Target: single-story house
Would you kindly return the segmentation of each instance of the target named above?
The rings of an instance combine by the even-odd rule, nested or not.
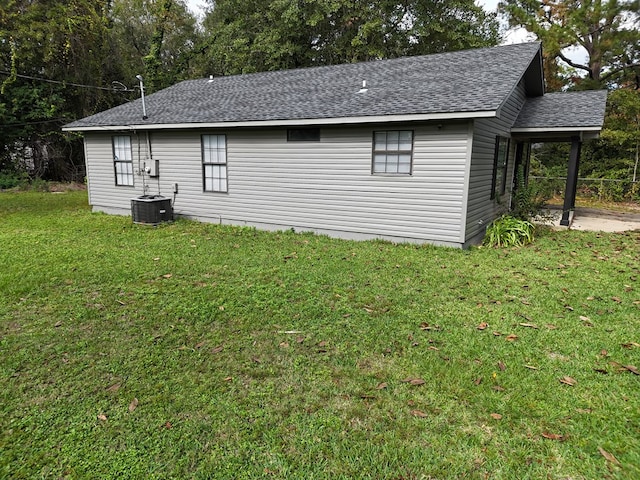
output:
[[[248,225],[265,229],[311,231],[336,237],[417,242],[462,247],[481,241],[487,225],[509,207],[516,168],[526,173],[530,143],[547,140],[571,141],[574,146],[570,162],[566,215],[573,206],[570,183],[576,177],[581,141],[596,137],[603,126],[606,91],[545,94],[540,43],[526,43],[422,56],[184,81],[153,94],[66,125],[63,130],[83,133],[90,203],[96,211],[129,215],[133,196],[161,194],[173,199],[174,214],[220,224]]]

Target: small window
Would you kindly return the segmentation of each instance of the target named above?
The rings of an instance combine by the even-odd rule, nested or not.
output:
[[[372,173],[377,174],[412,174],[413,135],[413,131],[380,131],[374,133]]]
[[[129,136],[114,136],[112,137],[115,179],[115,184],[121,186],[134,186],[133,164],[132,155],[131,140]]]
[[[287,142],[320,142],[320,128],[302,128],[300,129],[287,129]]]
[[[509,139],[505,137],[498,137],[496,139],[492,182],[491,197],[492,199],[504,194],[506,190],[506,183],[509,148]]]
[[[226,135],[202,135],[203,187],[204,191],[213,192],[227,192],[227,170],[226,147]]]

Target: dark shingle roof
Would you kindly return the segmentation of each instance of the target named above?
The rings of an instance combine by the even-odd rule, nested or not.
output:
[[[142,107],[139,99],[66,125],[65,129],[79,130],[94,127],[138,125],[194,124],[232,122],[254,122],[398,115],[441,114],[460,112],[489,112],[498,110],[520,80],[539,60],[540,43],[525,43],[479,49],[360,63],[261,73],[185,81],[146,97],[147,120],[141,120]],[[542,94],[541,71],[525,76],[533,94]],[[369,91],[357,95],[364,79]]]
[[[565,128],[578,129],[592,127],[601,128],[603,124],[606,104],[607,90],[554,93],[545,94],[541,97],[528,98],[512,128],[517,129],[552,129]]]

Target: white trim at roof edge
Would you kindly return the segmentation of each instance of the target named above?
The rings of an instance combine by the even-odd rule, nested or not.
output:
[[[510,133],[531,133],[572,132],[600,132],[602,129],[602,127],[594,126],[588,127],[528,127],[512,128]]]
[[[373,116],[296,119],[255,121],[229,122],[158,124],[141,124],[94,126],[62,127],[62,131],[110,131],[133,130],[182,129],[230,128],[243,127],[270,127],[316,125],[320,126],[326,125],[356,124],[394,122],[464,120],[475,118],[487,118],[496,117],[497,113],[494,109],[489,111],[480,111],[424,114],[404,115],[385,115]]]

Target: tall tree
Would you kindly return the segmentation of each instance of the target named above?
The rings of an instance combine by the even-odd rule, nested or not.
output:
[[[218,73],[226,74],[341,63],[430,53],[496,44],[498,40],[498,26],[495,14],[486,13],[471,0],[435,0],[428,2],[417,0],[381,0],[377,1],[357,0],[274,0],[262,2],[251,0],[209,0],[210,9],[203,24],[210,39],[209,52]]]
[[[574,70],[573,84],[579,88],[597,88],[626,82],[630,76],[635,76],[640,68],[640,27],[639,1],[597,0],[504,0],[499,3],[499,11],[506,15],[511,26],[521,26],[533,33],[543,42],[546,63],[555,63],[546,73],[557,74],[559,67],[555,64],[559,59]],[[586,62],[576,61],[564,53],[568,47],[581,47],[586,54]],[[552,90],[559,86],[550,76]]]
[[[113,24],[112,35],[117,45],[117,56],[121,62],[124,75],[122,82],[128,85],[138,73],[145,77],[145,86],[151,92],[169,86],[177,81],[187,78],[198,69],[194,55],[194,50],[200,39],[196,18],[189,11],[184,0],[114,0],[110,18]]]
[[[118,65],[112,58],[104,57],[104,52],[110,51],[107,12],[110,2],[95,0],[75,0],[71,2],[59,0],[10,0],[0,4],[0,56],[1,85],[0,118],[2,137],[1,168],[16,163],[26,164],[37,174],[57,178],[68,176],[70,167],[82,164],[82,150],[70,135],[62,134],[58,128],[69,120],[92,113],[113,104],[112,94],[105,89],[77,87],[80,85],[108,85]]]

